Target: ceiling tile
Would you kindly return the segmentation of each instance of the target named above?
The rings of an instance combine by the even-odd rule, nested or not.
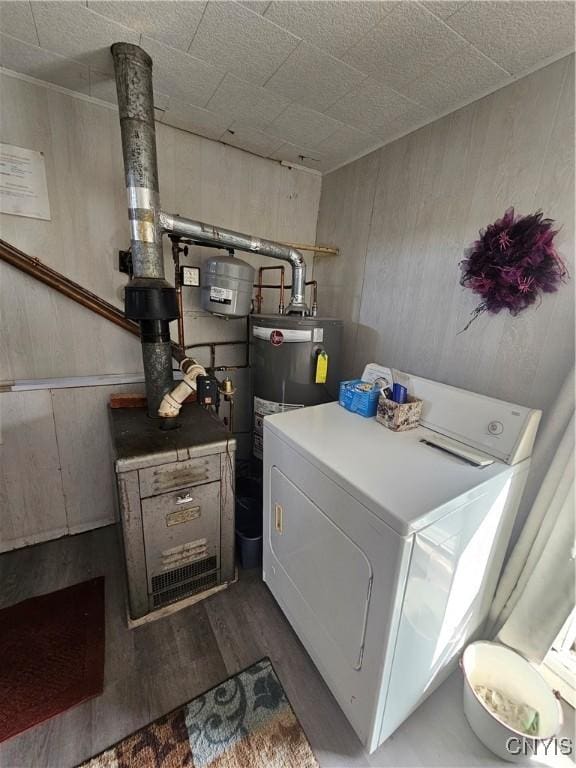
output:
[[[88,0],[88,8],[100,14],[110,18],[123,25],[175,48],[187,50],[193,38],[202,17],[206,3],[198,0],[173,0],[169,2],[153,0],[132,0],[128,2],[121,0]]]
[[[448,18],[446,23],[513,75],[517,74],[548,58],[574,49],[574,22],[575,4],[571,2],[552,2],[545,0],[495,2],[491,0],[483,0],[483,2],[470,2],[465,7]]]
[[[106,73],[102,73],[90,67],[90,95],[101,100],[116,104],[117,100],[116,82],[114,76]],[[163,111],[167,109],[169,101],[169,96],[154,89],[154,105],[156,109]]]
[[[133,31],[91,11],[80,3],[67,1],[43,2],[36,0],[31,4],[41,47],[73,59],[81,63],[94,67],[101,72],[113,72],[113,64],[110,49],[111,44],[119,41],[138,44],[140,37],[139,33]]]
[[[450,29],[434,15],[414,2],[402,2],[396,6],[392,12],[357,44],[348,50],[342,57],[347,62],[387,85],[398,88],[424,74],[432,67],[437,65],[461,48],[465,44],[461,37]]]
[[[263,15],[267,9],[270,4],[271,0],[240,0],[240,4],[259,14]]]
[[[386,143],[390,142],[402,136],[418,129],[424,125],[433,121],[436,118],[433,112],[419,105],[411,103],[409,107],[404,111],[390,119],[380,130],[378,136]]]
[[[376,137],[357,130],[348,126],[342,126],[326,139],[318,144],[317,149],[322,158],[321,168],[323,172],[350,161],[356,157],[380,146],[382,141]]]
[[[225,143],[248,151],[264,157],[268,156],[280,147],[283,143],[281,139],[269,135],[258,130],[251,126],[240,122],[231,125],[228,131],[222,135],[221,141]]]
[[[376,24],[383,20],[396,4],[393,0],[378,2],[370,2],[342,0],[312,0],[305,2],[298,0],[277,0],[269,4],[264,16],[310,43],[333,55],[337,56],[355,44]]]
[[[192,55],[219,66],[224,66],[227,70],[256,84],[263,85],[298,44],[299,39],[245,7],[235,3],[212,0],[208,4],[205,12],[189,51]]]
[[[223,116],[227,116],[234,120],[244,121],[258,128],[263,129],[281,113],[287,106],[289,102],[282,97],[263,88],[249,84],[228,73],[207,105],[208,109]]]
[[[162,119],[163,123],[212,139],[218,140],[230,125],[230,121],[205,109],[177,101],[171,100],[169,108],[165,113]]]
[[[30,4],[21,0],[3,0],[0,4],[0,28],[2,33],[35,45],[39,44]]]
[[[318,152],[286,142],[282,144],[279,148],[269,155],[271,159],[290,162],[319,170],[321,170],[322,158]]]
[[[467,3],[467,0],[426,0],[421,3],[423,5],[440,18],[445,19],[452,15],[457,11],[464,7]]]
[[[179,50],[164,45],[155,40],[143,36],[141,45],[153,59],[153,82],[160,92],[176,97],[185,103],[205,107],[224,77],[225,71],[197,59]]]
[[[506,84],[510,79],[508,73],[478,51],[471,45],[457,53],[416,81],[403,88],[403,94],[429,108],[438,114],[457,108],[465,102],[481,96]]]
[[[270,133],[281,138],[286,141],[296,145],[301,145],[313,148],[337,130],[343,126],[340,122],[323,114],[297,104],[291,104],[265,129]]]
[[[303,42],[290,56],[267,83],[265,87],[281,94],[291,101],[296,101],[317,110],[324,110],[366,78],[364,74],[327,54]]]
[[[50,82],[68,89],[89,94],[89,71],[87,66],[81,64],[11,37],[1,34],[0,39],[0,66],[21,73],[46,81]]]
[[[121,40],[142,45],[152,57],[157,118],[167,124],[265,156],[328,171],[351,160],[509,82],[512,74],[517,76],[573,48],[574,3],[563,0],[424,0],[420,2],[392,0],[240,0],[169,0],[0,0],[0,66],[114,103],[116,96],[110,45]]]
[[[389,129],[399,118],[408,119],[413,119],[415,123],[431,114],[428,110],[410,101],[388,87],[369,77],[360,87],[343,98],[327,110],[327,114],[347,124],[378,136],[389,136]]]

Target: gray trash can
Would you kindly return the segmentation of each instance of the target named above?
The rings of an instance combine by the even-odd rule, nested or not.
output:
[[[263,530],[262,507],[262,487],[260,482],[253,478],[238,478],[236,485],[236,539],[237,551],[241,567],[245,569],[257,568],[261,566],[262,560],[262,536]]]

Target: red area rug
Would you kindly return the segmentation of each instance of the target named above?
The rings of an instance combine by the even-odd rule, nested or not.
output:
[[[104,603],[104,578],[100,577],[49,594],[29,599],[0,611],[0,741],[5,740],[85,700],[101,693],[103,689],[105,624]]]

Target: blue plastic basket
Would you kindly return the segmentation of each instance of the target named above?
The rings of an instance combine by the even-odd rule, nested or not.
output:
[[[372,391],[364,392],[360,392],[356,390],[356,385],[362,383],[361,379],[340,382],[339,390],[339,404],[348,410],[367,418],[376,416],[378,400],[380,393],[380,388],[376,387]]]

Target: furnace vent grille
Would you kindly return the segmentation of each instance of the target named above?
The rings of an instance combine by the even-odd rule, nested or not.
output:
[[[155,593],[180,584],[208,571],[212,571],[217,569],[217,560],[216,555],[202,560],[192,563],[152,577],[152,592]]]
[[[218,583],[218,572],[202,576],[191,582],[183,583],[159,593],[153,594],[153,607],[163,606],[217,585]]]
[[[152,607],[157,607],[171,603],[217,585],[218,581],[218,563],[216,555],[152,577]]]

